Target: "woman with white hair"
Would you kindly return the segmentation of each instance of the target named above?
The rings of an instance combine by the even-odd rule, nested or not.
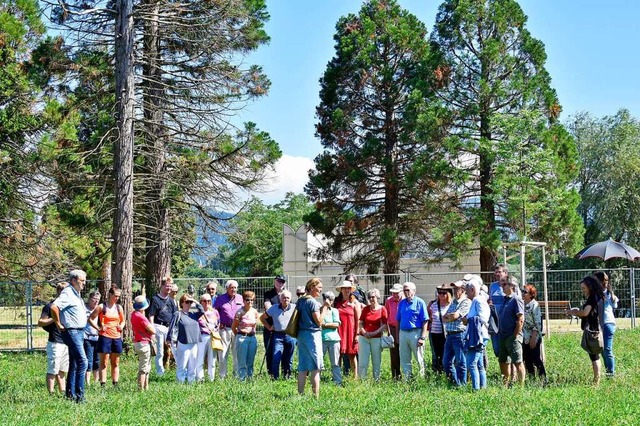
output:
[[[388,315],[385,307],[379,304],[380,294],[379,289],[372,289],[367,292],[367,298],[370,304],[363,308],[360,316],[358,336],[359,344],[359,367],[358,376],[362,378],[366,377],[368,368],[369,358],[371,358],[373,367],[373,377],[377,382],[380,378],[382,350],[381,343],[381,339],[384,329],[388,331],[387,322]]]
[[[467,325],[466,335],[464,345],[466,352],[466,362],[467,370],[470,375],[473,390],[478,390],[486,387],[486,372],[483,360],[484,349],[489,339],[487,324],[490,316],[490,310],[486,298],[481,295],[482,282],[479,276],[466,282],[466,296],[472,301],[468,313],[463,319],[463,323]]]
[[[212,306],[212,299],[210,294],[205,293],[200,296],[200,303],[203,307],[204,313],[198,320],[201,334],[201,340],[198,345],[196,368],[196,379],[199,381],[204,381],[204,364],[206,359],[207,367],[207,373],[210,381],[213,381],[215,376],[215,368],[217,359],[217,355],[211,346],[211,332],[219,332],[219,326],[220,322],[218,312]]]

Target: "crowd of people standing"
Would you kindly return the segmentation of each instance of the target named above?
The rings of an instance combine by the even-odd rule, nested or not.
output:
[[[371,363],[373,381],[381,380],[382,347],[389,347],[391,376],[395,380],[415,378],[413,367],[417,363],[419,376],[425,376],[425,345],[429,341],[432,372],[445,375],[454,387],[466,386],[469,377],[473,390],[487,387],[488,347],[497,358],[505,385],[523,384],[527,373],[546,382],[543,343],[544,328],[536,286],[527,283],[521,290],[504,265],[498,264],[494,270],[495,281],[486,287],[479,275],[467,274],[462,280],[438,286],[434,299],[427,303],[416,295],[416,286],[411,282],[393,285],[387,298],[383,299],[377,288],[364,293],[353,274],[334,288],[338,294],[324,290],[320,278],[310,279],[304,288],[296,288],[297,301],[293,301],[284,276],[275,276],[272,289],[264,293],[262,314],[256,307],[256,296],[251,290],[239,294],[237,280],[228,280],[224,286],[225,292],[216,296],[218,282],[210,281],[198,301],[188,292],[175,301],[178,290],[170,277],[163,278],[158,292],[149,302],[143,294],[134,298],[131,319],[134,351],[138,358],[137,384],[142,391],[148,389],[152,363],[159,378],[166,373],[166,355],[170,351],[175,359],[177,382],[186,383],[215,379],[216,365],[220,379],[232,375],[243,381],[253,378],[258,342],[256,336],[258,322],[262,324],[267,373],[275,380],[292,377],[294,353],[298,351],[298,392],[302,394],[308,378],[314,395],[318,395],[324,354],[328,354],[332,382],[341,387],[345,375],[365,380]],[[99,291],[90,292],[86,305],[81,296],[87,275],[79,269],[70,272],[69,283],[58,283],[56,299],[45,306],[38,324],[50,333],[47,348],[47,389],[53,394],[56,383],[68,398],[80,403],[85,401],[85,389],[91,377],[105,387],[108,368],[113,386],[118,386],[120,355],[123,349],[124,312],[119,302],[121,290],[112,285],[103,303]],[[615,374],[613,347],[615,320],[613,313],[618,301],[604,272],[598,271],[582,280],[581,285],[586,301],[582,307],[568,310],[567,315],[582,317],[582,329],[603,330],[603,354],[607,376]],[[600,353],[589,353],[596,384],[600,377]],[[296,338],[285,332],[293,317],[299,322]]]

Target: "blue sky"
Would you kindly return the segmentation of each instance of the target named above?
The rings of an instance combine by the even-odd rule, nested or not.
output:
[[[266,0],[271,17],[266,29],[272,41],[246,60],[261,65],[273,83],[268,96],[247,106],[241,117],[242,121],[255,121],[261,129],[267,131],[279,143],[284,155],[270,184],[271,191],[259,197],[268,203],[278,202],[286,191],[301,192],[306,180],[306,171],[313,165],[312,160],[321,150],[321,145],[314,136],[315,108],[319,102],[319,80],[334,52],[333,37],[337,20],[348,13],[357,13],[363,3],[358,0]],[[640,115],[640,87],[637,82],[640,69],[640,26],[637,21],[640,16],[640,0],[521,0],[520,5],[529,18],[527,29],[545,44],[547,56],[547,67],[563,108],[562,119],[566,120],[572,113],[587,111],[596,116],[613,115],[619,108],[628,108],[634,116]],[[430,34],[441,1],[427,0],[399,0],[400,5],[414,14],[427,25]]]

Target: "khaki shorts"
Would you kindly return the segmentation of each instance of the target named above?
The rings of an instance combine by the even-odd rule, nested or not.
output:
[[[523,360],[523,351],[522,347],[523,337],[522,335],[515,337],[511,335],[507,337],[500,337],[499,344],[499,350],[498,359],[500,363],[521,363]]]
[[[63,343],[47,342],[46,350],[47,362],[47,374],[56,375],[60,372],[68,373],[69,366],[68,347]]]
[[[151,367],[151,351],[149,342],[134,342],[134,350],[138,357],[138,372],[144,374],[149,374]]]

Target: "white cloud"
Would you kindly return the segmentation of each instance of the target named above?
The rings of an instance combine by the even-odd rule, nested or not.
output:
[[[314,168],[314,164],[313,160],[307,157],[298,156],[296,157],[285,154],[283,154],[276,164],[273,171],[269,172],[267,178],[264,180],[262,192],[253,194],[267,204],[274,204],[284,199],[287,192],[300,193],[304,192],[304,187],[308,181],[308,174],[309,170]]]

